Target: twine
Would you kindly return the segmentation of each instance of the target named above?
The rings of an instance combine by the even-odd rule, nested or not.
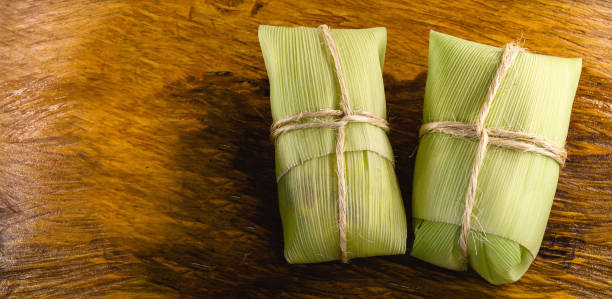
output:
[[[274,123],[271,128],[271,137],[275,139],[282,134],[294,130],[312,128],[324,128],[324,127],[337,129],[336,148],[336,170],[338,182],[338,205],[339,245],[341,253],[341,259],[343,263],[348,263],[347,245],[346,206],[346,199],[347,195],[345,174],[344,157],[344,151],[345,129],[346,125],[351,122],[358,122],[371,124],[387,132],[389,128],[387,121],[369,112],[352,109],[349,102],[349,95],[346,86],[345,78],[343,74],[340,62],[338,50],[329,28],[327,25],[321,25],[320,28],[333,59],[337,78],[339,83],[342,98],[340,104],[342,110],[326,109],[315,112],[305,112],[282,119]],[[335,119],[329,120],[322,120],[321,117],[336,117]],[[300,123],[295,122],[307,121]]]
[[[420,129],[419,136],[431,133],[440,133],[479,140],[477,152],[473,162],[471,173],[465,199],[465,207],[461,223],[461,232],[459,242],[465,262],[468,258],[467,241],[471,226],[471,216],[475,205],[478,176],[483,164],[486,151],[488,144],[495,146],[519,151],[536,153],[553,159],[563,167],[567,154],[565,149],[554,144],[544,138],[526,133],[516,132],[501,129],[485,128],[484,123],[492,102],[508,70],[521,50],[521,47],[513,43],[509,43],[504,48],[500,64],[490,85],[484,101],[480,109],[476,124],[444,121],[423,124]]]

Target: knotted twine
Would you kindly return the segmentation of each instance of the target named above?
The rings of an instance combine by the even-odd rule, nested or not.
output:
[[[346,197],[347,195],[345,174],[344,153],[345,128],[348,123],[353,122],[367,123],[375,126],[387,132],[389,128],[387,121],[369,112],[358,110],[353,110],[350,105],[348,92],[346,87],[346,83],[341,66],[338,50],[329,28],[326,24],[319,26],[334,62],[334,66],[341,93],[340,110],[326,109],[314,112],[305,112],[282,119],[274,123],[271,128],[271,137],[275,139],[282,134],[293,130],[311,128],[322,128],[324,127],[337,129],[336,146],[336,174],[337,172],[339,241],[342,262],[347,263],[348,261],[347,247],[346,206]],[[336,117],[335,119],[329,120],[322,120],[321,117]],[[299,123],[295,123],[304,120],[308,122]]]
[[[441,133],[459,137],[478,139],[477,151],[473,163],[467,191],[465,197],[465,206],[461,224],[461,231],[459,242],[464,259],[467,263],[468,255],[468,248],[467,243],[471,225],[472,212],[475,204],[478,176],[483,164],[488,144],[500,147],[519,151],[536,153],[553,159],[563,167],[567,154],[564,148],[558,146],[544,138],[530,134],[493,128],[485,128],[484,123],[494,98],[508,70],[515,60],[522,48],[514,43],[510,43],[505,45],[501,60],[479,112],[476,124],[445,121],[422,124],[418,137],[431,133]]]

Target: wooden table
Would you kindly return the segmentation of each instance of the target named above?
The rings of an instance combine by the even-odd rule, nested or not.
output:
[[[108,296],[113,298],[232,297],[341,297],[352,295],[402,297],[607,297],[612,296],[612,39],[612,5],[606,1],[555,2],[551,1],[381,1],[274,1],[270,0],[146,1],[7,1],[0,1],[0,294],[16,298],[75,298]],[[494,287],[472,272],[449,272],[407,256],[356,259],[347,265],[336,263],[288,266],[283,257],[281,228],[274,175],[274,149],[268,136],[270,121],[268,81],[257,38],[258,24],[313,26],[324,22],[334,28],[387,27],[389,35],[384,75],[398,176],[409,209],[414,158],[410,156],[417,144],[417,129],[420,125],[427,66],[428,30],[434,30],[491,45],[501,45],[523,35],[530,51],[560,56],[583,56],[583,71],[573,109],[568,141],[569,160],[563,169],[542,248],[531,268],[518,283]]]

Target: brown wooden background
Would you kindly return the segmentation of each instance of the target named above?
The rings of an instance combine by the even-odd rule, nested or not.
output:
[[[504,297],[529,298],[574,296],[586,298],[612,296],[612,3],[605,1],[368,1],[284,1],[262,0],[150,1],[0,1],[0,295],[17,298],[81,298],[107,296],[114,298],[231,297],[342,297],[351,295],[413,297]],[[472,272],[450,272],[406,256],[357,259],[348,264],[287,265],[282,254],[282,235],[274,180],[273,147],[268,137],[270,118],[268,81],[257,39],[258,24],[313,26],[327,22],[333,28],[388,27],[388,46],[384,76],[399,180],[409,212],[413,161],[410,155],[416,146],[426,79],[428,34],[431,29],[483,43],[501,45],[524,35],[527,48],[539,53],[583,57],[583,71],[572,114],[568,140],[569,160],[562,174],[540,255],[520,282],[499,287],[492,286]]]

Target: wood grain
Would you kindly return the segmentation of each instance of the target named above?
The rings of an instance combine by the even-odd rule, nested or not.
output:
[[[612,5],[606,1],[376,1],[275,1],[269,0],[143,1],[7,1],[0,1],[0,295],[17,298],[56,298],[111,297],[115,298],[232,297],[451,297],[612,297],[612,62]],[[388,27],[388,46],[384,76],[392,131],[390,136],[397,159],[397,171],[406,205],[409,209],[417,129],[420,125],[427,64],[427,36],[430,29],[497,46],[524,35],[529,50],[550,55],[583,57],[583,71],[573,110],[568,142],[569,159],[561,175],[543,246],[532,267],[518,283],[497,287],[489,284],[472,272],[450,272],[405,256],[354,259],[350,264],[287,265],[282,256],[282,236],[274,179],[273,147],[268,137],[270,121],[268,80],[257,40],[258,24],[290,26],[328,24],[333,28]]]

